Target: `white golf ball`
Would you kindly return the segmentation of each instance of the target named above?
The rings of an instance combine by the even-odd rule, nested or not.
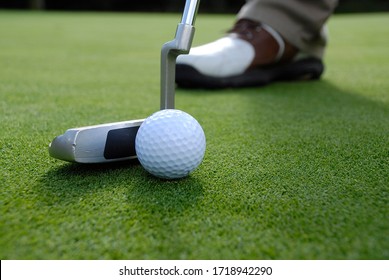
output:
[[[190,115],[182,111],[173,109],[167,109],[156,112],[145,120],[140,127],[136,135],[135,146],[137,156],[142,166],[149,172],[155,176],[166,179],[176,179],[185,177],[199,166],[203,159],[205,153],[206,141],[203,129],[197,121]]]

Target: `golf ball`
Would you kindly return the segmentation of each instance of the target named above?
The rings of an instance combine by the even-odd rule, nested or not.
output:
[[[135,143],[135,148],[137,156],[142,166],[149,172],[155,176],[166,179],[177,179],[187,176],[200,165],[205,154],[206,142],[205,136],[202,128],[198,122],[190,115],[182,111],[173,109],[167,109],[156,112],[145,120],[140,127],[136,136]]]

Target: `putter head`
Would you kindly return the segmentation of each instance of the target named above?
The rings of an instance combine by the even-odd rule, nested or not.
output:
[[[87,163],[101,163],[128,160],[136,158],[135,145],[135,139],[138,130],[144,119],[112,123],[68,129],[65,133],[55,138],[49,146],[49,154],[54,158],[70,162]]]

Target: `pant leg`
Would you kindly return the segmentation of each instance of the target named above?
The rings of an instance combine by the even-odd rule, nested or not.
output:
[[[318,58],[323,58],[325,48],[327,41],[327,37],[325,23],[337,5],[338,0],[249,0],[242,8],[238,14],[238,18],[246,18],[262,22],[268,24],[276,30],[287,40],[303,52]]]

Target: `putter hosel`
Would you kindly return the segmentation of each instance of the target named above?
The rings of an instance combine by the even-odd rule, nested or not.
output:
[[[195,31],[194,24],[200,0],[186,0],[185,6],[181,22],[177,27],[175,39],[163,45],[161,52],[161,90],[160,109],[175,109],[175,82],[176,60],[177,57],[182,54],[188,54],[191,47]]]
[[[164,44],[161,51],[161,92],[160,109],[174,109],[175,105],[175,80],[176,62],[176,58],[181,54],[185,54],[189,53],[193,39],[195,30],[194,26],[180,23],[177,28],[176,35],[175,39],[171,41]]]

